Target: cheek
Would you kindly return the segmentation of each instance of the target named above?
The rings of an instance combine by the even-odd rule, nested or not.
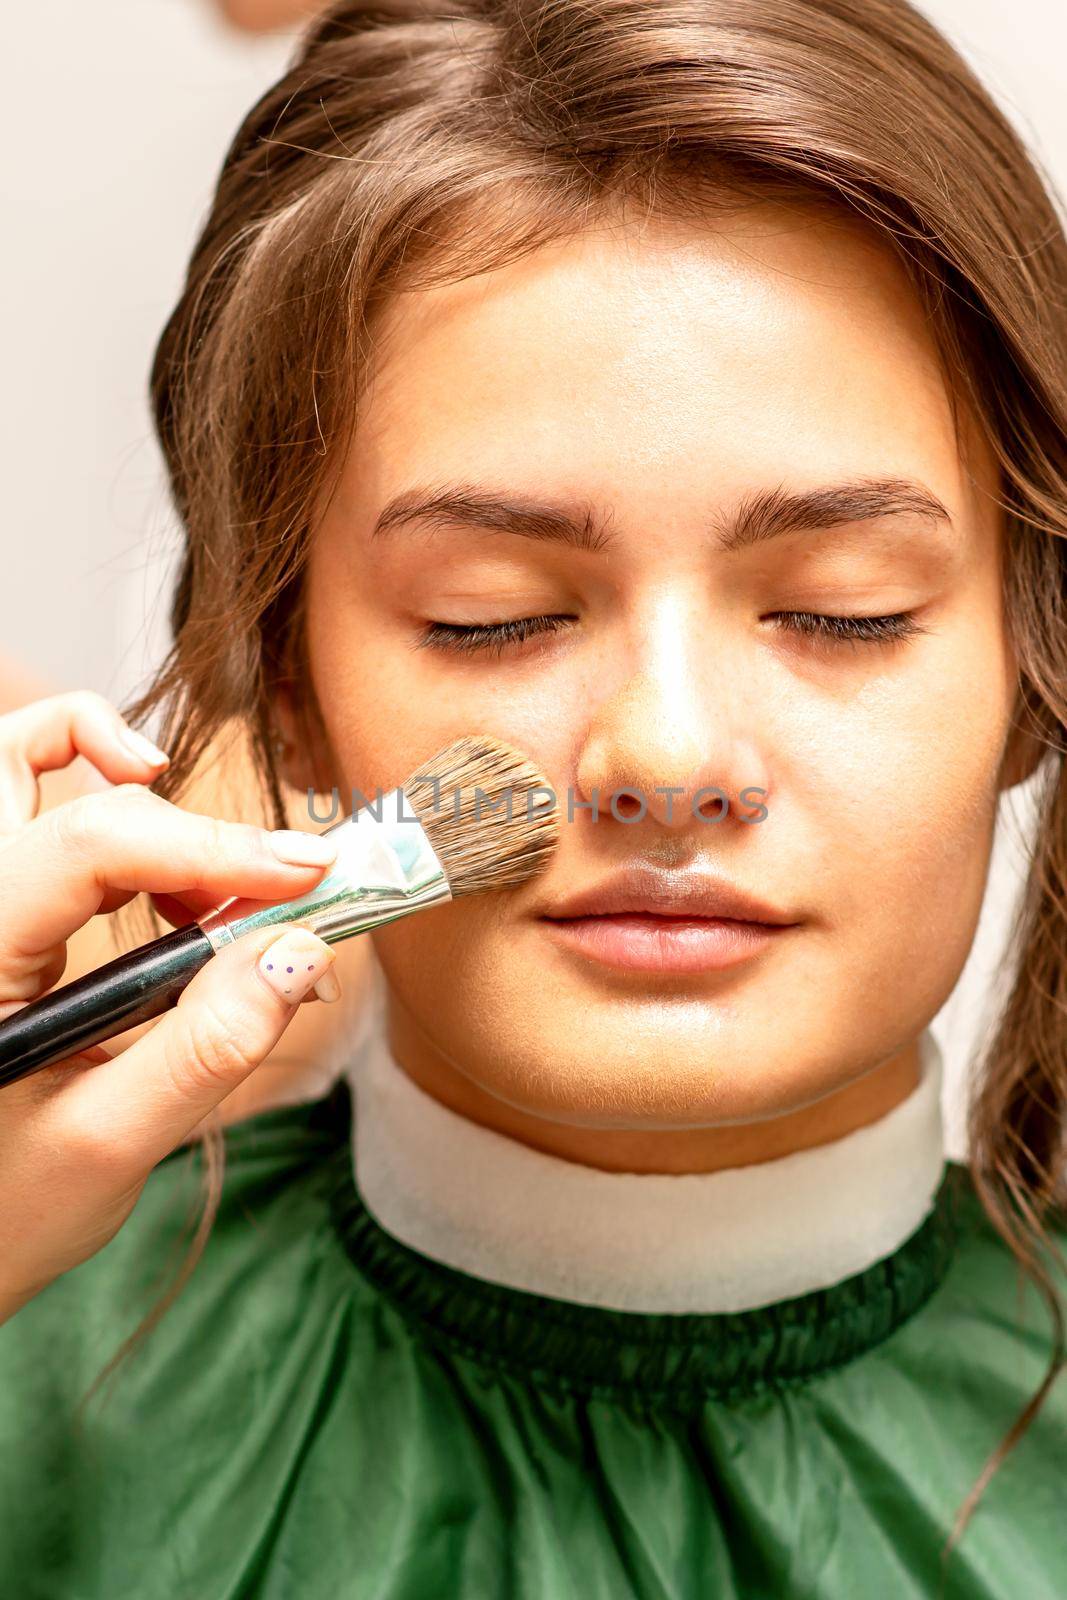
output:
[[[516,951],[515,914],[508,891],[489,896],[468,897],[380,927],[369,935],[393,996],[415,1017],[420,1018],[438,1047],[462,1039],[464,1054],[478,1019],[488,1019],[490,1033],[504,1025],[544,1032],[544,981],[531,982],[531,969],[522,964],[528,946]]]
[[[334,606],[327,601],[332,581],[329,564],[324,558],[309,580],[307,631],[309,664],[313,688],[339,769],[333,779],[345,798],[354,789],[372,797],[376,789],[387,790],[399,784],[437,749],[468,729],[457,726],[441,696],[420,690],[419,654],[382,635],[381,621],[370,604],[351,594],[351,584],[338,585],[346,603]]]
[[[857,951],[876,960],[886,979],[914,985],[921,964],[934,993],[942,998],[955,982],[973,941],[985,886],[998,802],[997,779],[1010,717],[1011,683],[1001,641],[969,628],[930,639],[919,670],[900,679],[868,684],[843,716],[836,717],[832,760],[826,747],[819,770],[829,780],[822,857],[835,887],[827,899],[828,914],[857,938]]]
[[[520,748],[553,781],[562,772],[584,706],[588,710],[588,691],[566,670],[532,667],[521,672],[474,662],[456,670],[431,652],[395,642],[368,648],[356,642],[344,650],[330,650],[321,635],[311,646],[313,680],[325,722],[341,771],[338,781],[347,793],[352,786],[365,791],[400,783],[423,762],[461,736],[483,734]],[[360,630],[352,628],[354,642]]]

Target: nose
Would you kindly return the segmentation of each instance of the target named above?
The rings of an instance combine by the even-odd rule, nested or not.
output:
[[[707,830],[709,824],[730,825],[768,803],[769,786],[766,764],[756,742],[757,725],[751,690],[741,663],[729,661],[729,642],[708,617],[708,600],[663,596],[645,622],[619,647],[627,650],[625,666],[593,709],[576,764],[576,806],[598,808],[591,815],[635,825],[647,819],[675,831]]]

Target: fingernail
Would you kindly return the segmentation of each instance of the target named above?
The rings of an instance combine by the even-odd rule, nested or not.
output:
[[[336,859],[338,846],[325,836],[312,834],[301,830],[274,830],[267,835],[269,847],[276,858],[287,864],[302,866],[315,866],[328,864]]]
[[[138,731],[127,726],[122,726],[119,730],[119,741],[138,759],[151,766],[169,765],[170,757],[142,734]]]
[[[331,965],[314,986],[315,993],[322,1002],[331,1003],[338,1001],[341,997],[342,991],[339,979],[335,971]]]
[[[264,979],[286,1003],[295,1005],[322,980],[335,960],[335,952],[315,935],[304,929],[292,929],[283,934],[262,953],[257,964]]]

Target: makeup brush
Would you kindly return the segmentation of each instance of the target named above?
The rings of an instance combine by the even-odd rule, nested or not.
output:
[[[232,897],[191,923],[134,950],[23,1007],[0,1024],[0,1087],[161,1014],[175,1004],[189,981],[217,950],[252,930],[283,923],[305,926],[330,944],[434,905],[520,883],[547,866],[558,839],[558,811],[554,792],[523,754],[489,737],[465,736],[443,749],[402,784],[324,831],[339,847],[335,863],[311,892],[279,902]]]

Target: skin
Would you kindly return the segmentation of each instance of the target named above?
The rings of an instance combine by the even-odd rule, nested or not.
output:
[[[634,823],[576,812],[546,873],[520,887],[452,903],[390,925],[372,936],[389,985],[389,1042],[401,1066],[424,1090],[462,1114],[540,1149],[608,1170],[685,1173],[759,1161],[833,1138],[883,1115],[916,1085],[919,1036],[953,989],[974,937],[987,873],[999,789],[1019,778],[1010,731],[1016,679],[1001,598],[1003,543],[993,462],[966,413],[958,438],[945,381],[918,301],[897,261],[860,222],[761,201],[697,224],[623,217],[467,282],[395,297],[380,313],[376,363],[339,486],[315,533],[308,572],[311,675],[329,746],[294,759],[324,763],[343,793],[390,788],[451,739],[480,730],[524,749],[561,797],[636,785],[649,799],[647,816]],[[665,866],[704,865],[770,901],[799,923],[753,959],[730,969],[681,976],[611,971],[559,947],[540,915],[637,857]],[[589,503],[611,519],[611,553],[577,550],[508,533],[417,523],[371,538],[380,509],[401,490],[458,480],[553,501]],[[752,494],[890,477],[915,481],[946,507],[945,520],[910,512],[789,534],[747,549],[722,551],[708,534]],[[572,617],[566,629],[477,654],[415,647],[428,622],[484,623],[545,613]],[[855,643],[804,637],[771,620],[794,610],[871,616],[910,611],[923,631],[905,640]],[[691,815],[690,795],[709,785],[763,788],[766,821],[746,824],[739,804],[712,827]],[[671,808],[655,786],[683,788]]]

